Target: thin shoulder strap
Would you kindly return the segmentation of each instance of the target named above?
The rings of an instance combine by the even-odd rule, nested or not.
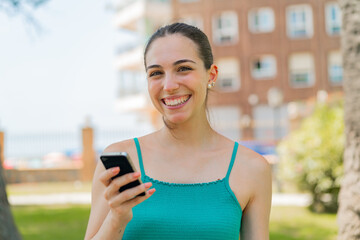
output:
[[[231,161],[229,165],[229,166],[225,179],[228,181],[233,165],[235,161],[236,156],[238,147],[238,144],[239,143],[235,142],[232,154]]]
[[[141,150],[139,142],[137,138],[134,138],[134,141],[136,146],[139,162],[140,170],[141,172],[141,176],[144,177],[145,175],[145,171],[144,169],[142,157]]]

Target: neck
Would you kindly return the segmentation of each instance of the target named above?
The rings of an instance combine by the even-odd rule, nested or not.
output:
[[[183,123],[168,127],[164,126],[160,131],[160,135],[164,142],[168,144],[173,144],[178,147],[183,146],[181,147],[200,148],[205,148],[211,145],[215,138],[217,134],[211,127],[207,119],[205,112],[200,116]]]

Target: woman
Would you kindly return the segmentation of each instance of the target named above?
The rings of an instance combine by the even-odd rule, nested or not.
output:
[[[165,126],[158,131],[142,137],[115,143],[106,148],[104,152],[128,152],[135,166],[141,172],[131,173],[110,181],[120,170],[117,168],[105,170],[100,160],[94,175],[91,212],[85,239],[238,239],[240,235],[242,240],[265,240],[269,238],[269,218],[271,202],[271,170],[266,160],[254,152],[221,135],[212,129],[207,119],[206,106],[208,90],[215,84],[218,74],[217,68],[214,64],[210,45],[205,34],[195,27],[180,23],[176,23],[159,29],[150,39],[145,49],[144,58],[150,97],[155,107],[162,115]],[[138,178],[142,179],[143,184],[119,194],[118,188]],[[146,190],[146,195],[141,197],[133,197]]]

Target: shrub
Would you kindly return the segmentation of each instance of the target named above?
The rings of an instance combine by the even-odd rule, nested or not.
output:
[[[342,161],[343,163],[344,140],[343,105],[340,101],[330,104],[324,104],[316,106],[312,115],[304,119],[299,128],[291,133],[287,138],[280,142],[278,149],[280,159],[280,166],[281,178],[287,180],[294,180],[300,189],[309,191],[312,195],[312,202],[310,206],[311,210],[317,212],[336,212],[338,207],[338,195],[340,188],[340,183],[343,172]]]

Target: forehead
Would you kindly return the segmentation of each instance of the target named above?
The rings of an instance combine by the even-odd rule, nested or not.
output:
[[[201,60],[198,53],[198,49],[196,44],[190,39],[180,34],[173,34],[162,37],[155,40],[152,43],[145,57],[147,67],[151,65],[156,64],[162,65],[171,64],[181,59],[189,59],[194,61],[199,64]]]

